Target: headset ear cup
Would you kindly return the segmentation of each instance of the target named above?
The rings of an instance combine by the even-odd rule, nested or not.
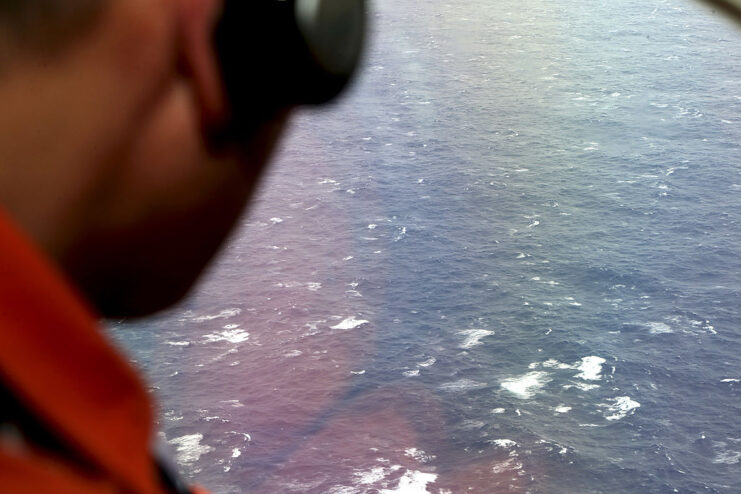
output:
[[[339,94],[354,74],[362,52],[366,28],[365,0],[296,0],[295,6],[297,25],[306,46],[307,52],[312,61],[314,87],[305,95],[304,103],[320,103],[328,101]]]
[[[358,64],[362,49],[366,23],[365,0],[226,0],[214,33],[214,44],[229,105],[231,132],[247,136],[262,122],[273,117],[284,108],[304,104],[319,104],[330,100],[339,94],[351,78]]]

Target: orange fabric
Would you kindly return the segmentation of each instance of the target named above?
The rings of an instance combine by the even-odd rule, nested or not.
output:
[[[150,455],[152,424],[151,405],[146,391],[136,374],[100,333],[94,314],[70,288],[63,277],[0,211],[0,378],[8,388],[74,451],[91,464],[123,492],[142,494],[161,494],[156,469]],[[43,492],[108,493],[98,481],[82,479],[62,470],[46,468],[36,459],[17,459],[0,449],[0,492]],[[38,482],[48,482],[48,488],[40,490]]]
[[[100,478],[93,478],[80,473],[57,462],[39,455],[32,455],[21,457],[17,456],[0,454],[0,493],[6,494],[44,494],[48,493],[61,494],[121,494],[121,491],[115,488],[112,483]]]

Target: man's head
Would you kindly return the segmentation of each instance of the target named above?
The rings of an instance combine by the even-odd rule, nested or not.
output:
[[[227,148],[210,146],[207,135],[222,123],[227,112],[210,36],[219,7],[219,0],[7,0],[0,5],[0,179],[0,204],[58,263],[97,308],[107,315],[138,315],[157,310],[181,298],[229,232],[248,198],[280,129],[280,122],[266,122],[251,142]]]

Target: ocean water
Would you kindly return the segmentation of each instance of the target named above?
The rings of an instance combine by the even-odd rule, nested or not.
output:
[[[694,2],[681,0],[514,0],[466,2],[375,0],[372,14],[374,35],[362,77],[343,101],[329,109],[299,113],[248,215],[194,295],[172,311],[138,323],[110,323],[111,331],[147,376],[159,405],[159,426],[184,475],[220,494],[245,493],[695,493],[741,493],[741,28]]]

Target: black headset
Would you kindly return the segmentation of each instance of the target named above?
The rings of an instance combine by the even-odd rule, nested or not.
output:
[[[283,109],[299,105],[324,103],[338,95],[351,79],[361,57],[366,29],[366,0],[226,0],[214,34],[214,42],[231,114],[228,132],[230,138],[247,138],[260,122],[268,120]]]

